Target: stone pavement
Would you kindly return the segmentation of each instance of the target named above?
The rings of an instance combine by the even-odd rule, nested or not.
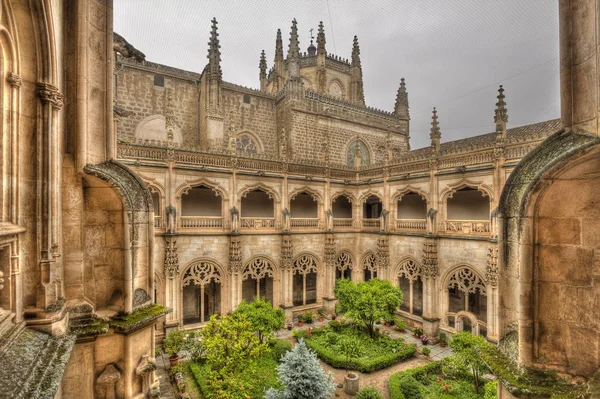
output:
[[[171,383],[169,376],[169,360],[167,355],[163,353],[160,357],[159,355],[156,359],[157,368],[156,373],[160,383],[160,399],[174,399],[179,398],[175,391]]]

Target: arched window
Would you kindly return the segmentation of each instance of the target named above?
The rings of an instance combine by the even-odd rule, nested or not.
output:
[[[425,230],[427,227],[427,202],[420,194],[413,192],[407,192],[399,197],[396,204],[397,208],[396,217],[396,228],[399,230]]]
[[[203,185],[190,188],[187,192],[182,194],[181,198],[182,216],[193,216],[222,217],[222,201],[215,191],[208,187]]]
[[[363,141],[356,139],[348,145],[347,154],[347,162],[348,166],[358,166],[357,159],[360,163],[360,167],[369,166],[371,163],[371,157],[369,149]]]
[[[256,257],[249,261],[244,267],[242,275],[242,298],[248,302],[252,302],[256,296],[256,298],[265,298],[273,304],[273,288],[274,266],[268,259],[261,257]]]
[[[306,192],[303,192],[298,194],[291,199],[290,204],[290,210],[291,218],[301,218],[305,219],[310,218],[318,219],[318,206],[316,198],[312,195]]]
[[[182,281],[183,293],[182,297],[183,305],[183,320],[184,324],[208,321],[213,314],[220,314],[221,278],[217,265],[213,262],[209,261],[199,261],[191,265],[184,274]]]
[[[259,189],[255,189],[242,196],[241,203],[241,217],[272,218],[274,217],[274,200],[270,194],[263,190]]]
[[[257,154],[259,151],[259,146],[251,136],[247,134],[240,134],[236,139],[236,152],[239,154]]]
[[[368,251],[363,258],[362,266],[364,271],[364,281],[368,281],[373,278],[377,278],[377,262],[376,255],[372,251]]]
[[[335,265],[336,269],[336,279],[342,279],[342,278],[351,280],[352,270],[353,266],[352,255],[346,251],[342,251],[337,256]]]
[[[303,254],[295,259],[293,263],[293,306],[299,306],[317,303],[317,261],[314,256],[307,254]]]
[[[328,89],[329,95],[330,95],[334,97],[343,98],[343,91],[341,85],[336,81],[332,81],[329,86],[329,91]]]
[[[378,219],[383,209],[381,200],[378,196],[372,195],[365,200],[363,204],[363,219]]]
[[[353,209],[351,200],[345,195],[340,195],[333,199],[332,206],[333,219],[352,219],[353,215]]]
[[[485,335],[487,326],[487,309],[486,288],[483,280],[469,267],[463,267],[454,271],[450,276],[448,280],[448,325],[453,328],[459,331],[467,330],[475,334]],[[469,313],[471,317],[461,317],[465,313]],[[477,324],[474,326],[472,320],[476,320]]]
[[[490,201],[486,194],[474,188],[466,187],[453,193],[452,197],[447,199],[447,220],[475,220],[489,221],[490,217]]]
[[[414,315],[422,316],[423,310],[423,284],[421,275],[422,271],[420,265],[413,260],[407,259],[400,264],[398,271],[398,279],[399,287],[403,293],[403,301],[400,307],[401,310]]]

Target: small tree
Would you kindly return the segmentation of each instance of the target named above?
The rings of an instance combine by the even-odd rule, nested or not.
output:
[[[263,298],[256,298],[253,302],[249,303],[243,300],[238,306],[234,313],[236,315],[245,315],[252,324],[252,329],[257,332],[261,343],[271,337],[273,331],[283,328],[285,319],[284,313],[282,309],[274,309],[270,302]]]
[[[213,371],[223,377],[244,369],[246,367],[261,354],[267,350],[267,343],[261,343],[255,333],[251,323],[245,315],[235,315],[225,316],[220,320],[217,319],[216,315],[212,315],[208,324],[202,329],[202,341],[205,352],[205,356]]]
[[[479,355],[478,349],[488,344],[483,337],[474,335],[468,332],[460,332],[462,333],[455,334],[449,344],[453,351],[454,356],[448,360],[455,364],[453,365],[467,367],[470,371],[473,377],[475,393],[479,393],[480,385],[480,376],[487,371],[487,367]]]
[[[370,336],[373,336],[375,322],[381,319],[390,319],[402,303],[403,297],[402,291],[398,288],[393,286],[389,281],[377,279],[372,279],[366,282],[355,283],[349,280],[344,279],[336,281],[335,291],[335,295],[342,311],[358,325],[366,328]]]
[[[176,329],[169,332],[165,338],[163,343],[165,351],[172,358],[177,358],[178,352],[184,349],[186,332],[181,329]]]
[[[298,343],[292,351],[286,353],[282,358],[282,362],[278,367],[278,372],[280,381],[285,387],[283,391],[278,391],[271,388],[267,391],[265,399],[327,399],[333,396],[335,389],[333,382],[333,377],[330,373],[326,375],[317,358],[317,354],[308,349],[301,338]]]

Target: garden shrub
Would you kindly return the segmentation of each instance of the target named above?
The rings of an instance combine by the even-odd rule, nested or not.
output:
[[[429,348],[425,347],[423,348],[422,349],[422,354],[426,356],[429,356],[431,352],[431,350]]]
[[[490,381],[485,384],[484,397],[484,399],[497,399],[498,381],[496,380],[494,381]]]
[[[420,388],[420,384],[431,382],[427,378],[428,375],[441,373],[443,361],[435,361],[425,365],[394,374],[390,377],[389,381],[390,399],[410,399],[404,395],[402,388],[404,384],[404,380],[407,376],[412,378]],[[409,386],[413,381],[409,381]],[[417,398],[421,398],[418,395]]]
[[[343,324],[336,320],[332,320],[330,321],[329,321],[328,325],[334,332],[338,333],[341,331]]]
[[[374,387],[367,387],[358,391],[357,396],[356,394],[356,399],[384,399],[383,395]]]
[[[423,393],[421,388],[421,384],[413,377],[409,375],[405,375],[400,379],[399,384],[399,388],[402,394],[404,399],[423,399]]]
[[[287,352],[292,350],[292,345],[290,341],[286,340],[276,340],[273,344],[271,348],[272,353],[275,360],[279,361]]]

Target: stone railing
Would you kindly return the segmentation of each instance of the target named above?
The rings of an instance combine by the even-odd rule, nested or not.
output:
[[[292,229],[296,228],[301,229],[306,229],[310,228],[313,229],[317,229],[321,227],[318,218],[291,218],[290,221],[290,225]]]
[[[362,222],[362,228],[367,229],[379,229],[380,227],[380,219],[376,218],[378,219],[363,219]]]
[[[274,218],[245,217],[240,218],[241,224],[241,229],[251,229],[255,230],[270,229],[274,229],[279,227]]]
[[[180,224],[180,228],[201,229],[222,229],[224,226],[223,221],[223,217],[217,217],[195,216],[183,216],[179,218]]]
[[[427,227],[427,223],[425,219],[396,219],[395,224],[395,228],[398,230],[423,231],[425,231]]]
[[[443,222],[440,231],[450,234],[471,235],[489,235],[491,232],[491,222],[486,220],[450,220]]]
[[[334,218],[333,221],[333,227],[336,228],[353,228],[353,219],[351,218]]]

